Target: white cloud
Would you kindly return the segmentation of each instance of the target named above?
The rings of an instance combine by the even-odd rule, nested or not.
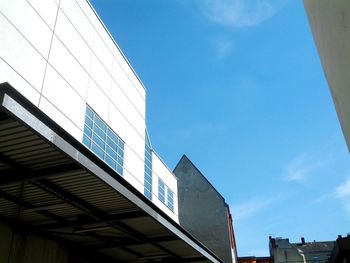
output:
[[[329,192],[324,194],[318,198],[313,202],[318,203],[329,200],[338,200],[347,214],[350,215],[350,178],[349,176],[346,180]]]
[[[337,187],[335,189],[334,194],[335,198],[339,199],[342,205],[345,212],[350,216],[350,177],[348,177],[347,180],[342,183]]]
[[[225,26],[236,27],[249,27],[258,25],[271,17],[285,4],[286,0],[273,1],[269,0],[197,0],[196,2],[203,14],[211,21]]]
[[[287,167],[287,174],[285,178],[287,181],[291,181],[298,182],[300,183],[305,181],[318,169],[322,167],[330,161],[327,159],[318,155],[306,153],[301,154],[291,161]]]
[[[239,221],[239,220],[253,216],[257,214],[265,208],[271,204],[272,200],[270,199],[252,199],[250,201],[238,204],[232,205],[231,212],[232,210],[233,217],[235,221]]]
[[[335,190],[336,197],[341,198],[343,198],[350,197],[350,176],[345,182],[338,186]]]
[[[226,57],[230,55],[233,49],[233,44],[231,40],[227,38],[217,38],[214,44],[216,49],[217,55],[218,58],[221,59]]]

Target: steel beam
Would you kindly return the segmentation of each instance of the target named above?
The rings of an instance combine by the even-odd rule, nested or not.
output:
[[[153,244],[161,242],[174,241],[179,239],[177,237],[172,235],[173,236],[164,236],[149,238],[143,242],[139,242],[132,239],[123,239],[119,241],[110,242],[102,244],[97,244],[84,246],[85,248],[90,249],[103,249],[119,247],[125,247],[138,245],[147,244]]]
[[[0,191],[0,198],[2,198],[17,205],[21,205],[21,208],[24,209],[30,209],[35,208],[35,206],[23,200],[21,200],[18,198],[1,190]],[[37,213],[48,218],[52,219],[61,223],[65,222],[65,219],[52,213],[48,211],[36,211],[36,213]]]
[[[80,227],[82,226],[92,224],[97,222],[93,219],[89,216],[80,216],[75,220],[71,221],[67,221],[63,223],[59,223],[43,224],[34,226],[29,229],[28,232],[38,232],[54,230],[73,227]],[[119,220],[127,219],[144,217],[145,213],[141,211],[131,211],[133,212],[128,212],[120,213],[112,215],[109,215],[102,219],[98,221],[100,223],[108,223],[113,222]]]
[[[73,163],[69,163],[67,164],[59,165],[52,167],[40,169],[41,170],[30,171],[26,169],[20,168],[5,172],[2,172],[0,179],[0,186],[17,183],[28,182],[34,180],[50,177],[58,176],[70,172],[75,172],[81,170],[77,164]],[[13,167],[12,163],[7,161],[7,159],[0,152],[0,159]]]

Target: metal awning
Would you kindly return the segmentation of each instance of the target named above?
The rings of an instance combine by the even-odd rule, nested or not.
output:
[[[223,262],[209,250],[140,193],[124,179],[33,105],[8,84],[0,84],[0,221],[25,234],[41,235],[64,244],[69,248],[71,257],[78,262]]]

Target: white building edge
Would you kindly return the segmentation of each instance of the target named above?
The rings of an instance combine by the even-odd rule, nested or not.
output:
[[[145,113],[146,109],[146,91],[142,83],[90,4],[87,0],[13,0],[9,1],[0,1],[0,83],[8,82],[30,101],[76,139],[89,148],[122,176],[126,180],[175,221],[178,222],[177,179],[151,148],[146,129]]]

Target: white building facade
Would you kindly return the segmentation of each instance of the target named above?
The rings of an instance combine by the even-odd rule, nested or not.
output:
[[[177,179],[153,150],[146,129],[145,113],[146,109],[146,89],[88,1],[84,0],[0,0],[0,83],[8,82],[37,107],[75,138],[93,152],[121,176],[174,220],[178,223]]]

